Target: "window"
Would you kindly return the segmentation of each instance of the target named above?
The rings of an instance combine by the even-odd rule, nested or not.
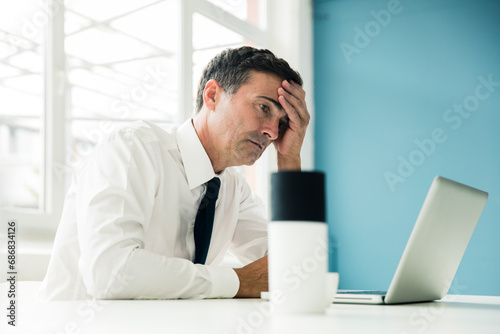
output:
[[[22,2],[3,1],[0,13],[0,184],[2,188],[0,195],[0,207],[18,208],[30,210],[36,210],[43,207],[44,170],[43,123],[45,116],[43,90],[44,71],[43,60],[44,40],[43,35],[25,23],[20,25],[18,17],[29,17],[32,13],[32,8],[27,1]]]
[[[245,45],[269,48],[277,52],[270,44],[271,37],[268,11],[271,6],[267,0],[18,0],[0,0],[0,214],[20,221],[30,228],[54,232],[58,222],[72,169],[78,165],[101,139],[122,124],[140,119],[147,119],[157,123],[181,123],[193,114],[194,98],[201,70],[212,57],[224,48]],[[268,153],[252,168],[242,169],[255,189],[267,201],[267,188],[265,180],[257,183],[255,175],[268,174]],[[281,1],[280,13],[294,12],[299,0]],[[293,27],[286,32],[279,31],[280,37],[298,33],[301,27]],[[273,25],[279,25],[279,19],[274,14]],[[287,52],[281,52],[280,56],[288,59]]]

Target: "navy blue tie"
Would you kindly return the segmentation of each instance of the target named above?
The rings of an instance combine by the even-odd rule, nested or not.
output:
[[[194,263],[205,264],[212,234],[216,201],[218,197],[220,186],[220,179],[215,177],[209,181],[208,180],[206,193],[201,202],[196,217],[194,230],[195,248],[195,256]]]

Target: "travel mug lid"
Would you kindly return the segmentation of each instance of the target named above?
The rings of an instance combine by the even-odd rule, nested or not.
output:
[[[325,177],[324,173],[315,171],[308,172],[300,171],[284,171],[280,172],[272,173],[271,178],[271,221],[305,221],[326,222],[325,197]]]

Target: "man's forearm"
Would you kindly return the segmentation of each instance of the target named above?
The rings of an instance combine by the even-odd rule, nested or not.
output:
[[[286,157],[283,156],[279,153],[277,153],[277,163],[278,171],[300,171],[301,169],[301,160],[300,156],[292,157],[294,158]]]
[[[234,269],[238,277],[240,282],[239,289],[235,297],[238,298],[259,298],[261,292],[269,290],[268,283],[268,260],[267,255],[262,258],[243,267],[238,269]]]

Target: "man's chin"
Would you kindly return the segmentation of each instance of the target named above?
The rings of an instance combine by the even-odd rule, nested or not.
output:
[[[254,155],[247,157],[247,158],[243,164],[243,165],[247,166],[251,166],[255,164],[255,163],[261,156],[261,154],[257,154],[259,155]]]
[[[261,150],[256,149],[252,147],[252,149],[245,148],[244,150],[240,150],[235,158],[239,161],[239,166],[250,166],[254,165],[257,160],[262,156],[263,151]]]

